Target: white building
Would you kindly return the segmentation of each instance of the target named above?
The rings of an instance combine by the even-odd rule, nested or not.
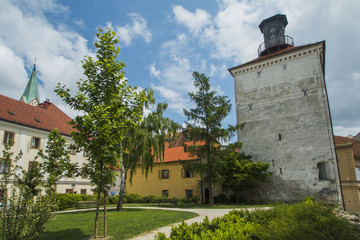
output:
[[[259,58],[230,69],[229,70],[235,80],[235,98],[238,123],[246,123],[244,129],[238,132],[238,140],[243,142],[242,152],[252,155],[254,161],[262,161],[270,164],[270,170],[273,174],[269,182],[260,184],[256,191],[250,191],[243,195],[243,200],[264,201],[298,201],[309,196],[330,203],[337,203],[341,198],[337,164],[331,119],[325,83],[325,41],[312,44],[294,47],[293,39],[285,34],[284,30],[287,23],[286,15],[278,14],[263,21],[259,26],[264,35],[264,42],[258,49]]]
[[[7,143],[9,139],[13,139],[15,145],[11,148],[15,155],[22,151],[23,155],[17,164],[21,166],[24,170],[28,170],[32,163],[39,149],[44,149],[47,141],[47,136],[52,129],[56,128],[65,138],[69,144],[74,143],[69,133],[73,130],[71,126],[67,124],[71,119],[63,112],[48,100],[39,104],[39,99],[36,76],[36,71],[35,66],[28,84],[20,101],[1,95],[0,96],[0,142]],[[64,176],[58,183],[57,192],[62,193],[74,191],[78,193],[88,194],[92,194],[90,182],[86,176],[80,177],[71,176],[69,177]],[[83,152],[78,152],[72,151],[70,156],[71,162],[76,163],[80,166],[86,159]],[[0,175],[5,168],[4,166],[0,166]],[[0,145],[0,152],[4,149],[3,143]]]

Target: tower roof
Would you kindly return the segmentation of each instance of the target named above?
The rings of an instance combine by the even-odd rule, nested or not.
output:
[[[40,101],[38,87],[36,73],[36,64],[34,64],[34,68],[31,75],[27,85],[20,99],[20,101],[22,101],[28,104],[34,105],[35,106],[39,105]]]

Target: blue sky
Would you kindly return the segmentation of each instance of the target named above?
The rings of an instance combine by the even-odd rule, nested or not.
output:
[[[35,57],[40,83],[39,87],[41,102],[48,98],[72,118],[77,114],[70,109],[52,92],[59,81],[74,90],[78,80],[83,77],[81,61],[84,57],[93,55],[95,51],[93,45],[98,28],[110,27],[117,32],[121,47],[120,59],[126,63],[125,73],[131,85],[155,89],[157,102],[167,102],[169,106],[166,115],[181,124],[186,120],[182,109],[191,107],[187,93],[194,90],[192,83],[192,72],[197,71],[210,77],[213,88],[220,93],[229,97],[234,106],[234,81],[227,69],[257,58],[257,47],[264,41],[258,26],[262,20],[278,13],[287,14],[288,24],[286,34],[294,38],[295,46],[326,40],[326,80],[335,134],[343,136],[360,133],[360,66],[359,61],[360,43],[360,1],[354,0],[279,0],[275,1],[205,0],[134,0],[130,1],[118,0],[31,0],[0,0],[0,94],[17,99],[21,96],[32,70]],[[236,124],[235,107],[223,124]]]

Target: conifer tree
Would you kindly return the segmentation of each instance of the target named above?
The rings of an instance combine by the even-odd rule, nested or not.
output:
[[[217,92],[212,90],[209,82],[209,78],[204,75],[197,72],[193,72],[195,90],[197,91],[189,94],[191,101],[195,103],[195,107],[188,110],[184,109],[184,112],[188,119],[184,133],[187,138],[195,143],[189,146],[185,145],[185,151],[187,151],[193,156],[199,157],[200,161],[198,162],[188,162],[184,167],[188,170],[201,175],[201,188],[206,187],[209,192],[209,203],[214,204],[213,193],[213,189],[216,184],[219,184],[224,180],[220,170],[222,169],[222,163],[220,155],[223,143],[229,141],[231,137],[240,126],[241,125],[230,126],[226,129],[222,127],[222,120],[230,113],[231,109],[230,101],[227,96],[220,96]]]

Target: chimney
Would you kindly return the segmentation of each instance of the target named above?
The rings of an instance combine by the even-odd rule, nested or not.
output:
[[[46,99],[43,103],[39,104],[39,107],[44,108],[42,109],[47,109],[49,105],[53,104],[51,103],[49,98],[46,98]]]
[[[258,51],[258,57],[266,55],[270,53],[276,52],[289,47],[293,47],[294,43],[293,39],[285,34],[285,28],[288,23],[287,20],[286,15],[278,14],[264,20],[260,23],[259,27],[264,36],[264,42],[259,46]]]

